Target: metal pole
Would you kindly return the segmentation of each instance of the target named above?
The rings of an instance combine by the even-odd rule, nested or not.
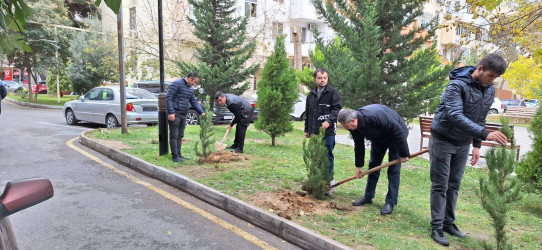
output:
[[[119,79],[120,89],[121,121],[121,130],[122,134],[127,134],[126,115],[126,107],[125,90],[125,86],[124,81],[125,83],[124,60],[124,47],[123,24],[123,13],[122,8],[123,10],[122,3],[117,14],[118,45],[119,57]]]
[[[158,0],[158,22],[159,44],[159,49],[160,71],[160,83],[159,106],[159,155],[163,155],[168,154],[168,138],[166,106],[166,99],[165,101],[166,94],[164,91],[164,60],[163,37],[163,31],[162,8],[162,0]]]
[[[60,103],[60,94],[59,77],[59,70],[60,70],[58,66],[58,42],[56,43],[57,47],[55,53],[56,62],[57,66],[56,82],[57,98],[57,103]],[[55,25],[54,29],[55,35],[55,41],[57,37],[57,28]]]

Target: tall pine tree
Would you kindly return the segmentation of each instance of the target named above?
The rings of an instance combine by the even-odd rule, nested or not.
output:
[[[194,65],[184,62],[178,62],[179,67],[184,75],[192,71],[198,72],[200,76],[199,83],[209,96],[213,96],[218,91],[240,95],[248,88],[248,84],[247,79],[259,69],[259,64],[255,64],[245,68],[245,62],[252,57],[256,45],[254,41],[250,42],[246,42],[246,32],[247,18],[242,16],[240,17],[233,17],[236,10],[236,0],[188,0],[193,7],[194,13],[194,18],[189,18],[189,22],[195,27],[194,35],[203,42],[202,47],[197,47],[195,56],[200,63]],[[211,103],[211,110],[215,104]]]
[[[289,66],[289,61],[285,50],[284,37],[278,37],[275,42],[275,50],[272,55],[268,58],[263,70],[262,79],[259,83],[258,95],[259,117],[255,124],[256,128],[265,132],[271,136],[272,140],[272,146],[275,147],[275,138],[293,130],[291,122],[291,114],[292,108],[298,95],[298,90],[296,81],[295,70]]]
[[[433,35],[436,27],[436,19],[427,26],[418,27],[412,24],[422,14],[423,4],[427,1],[419,0],[400,0],[396,1],[370,0],[351,1],[347,0],[337,0],[333,1],[313,1],[316,8],[328,23],[330,27],[338,33],[340,39],[328,44],[318,40],[318,49],[310,56],[316,67],[324,67],[329,70],[330,81],[340,92],[345,106],[356,108],[374,103],[384,104],[392,108],[405,117],[410,118],[415,117],[431,103],[427,101],[436,98],[441,94],[446,82],[447,73],[452,69],[452,65],[442,65],[434,48],[424,48],[423,43]]]

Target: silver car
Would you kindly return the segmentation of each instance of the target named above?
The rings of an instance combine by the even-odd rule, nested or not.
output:
[[[8,91],[8,92],[12,93],[16,93],[19,89],[23,89],[22,85],[19,83],[12,81],[0,81],[1,82],[5,85]]]
[[[104,87],[97,87],[92,89],[78,100],[68,102],[64,105],[63,110],[67,124],[72,125],[76,125],[79,121],[83,121],[100,124],[104,124],[108,128],[120,127],[119,121],[121,116],[120,97],[120,87]],[[135,88],[126,88],[126,108],[127,124],[154,124],[158,123],[158,98],[153,94],[146,90]]]

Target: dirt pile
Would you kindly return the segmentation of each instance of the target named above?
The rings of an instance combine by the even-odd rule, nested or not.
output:
[[[295,217],[299,216],[318,215],[322,215],[333,212],[335,210],[348,211],[352,211],[353,207],[344,207],[333,202],[317,200],[304,192],[280,191],[282,192],[270,193],[260,193],[251,198],[250,202],[257,206],[265,208],[274,213],[282,217],[290,220]]]
[[[246,157],[241,154],[236,153],[229,151],[216,151],[212,153],[208,156],[206,164],[207,163],[226,163],[239,161],[244,160],[248,160],[248,157]],[[200,157],[199,162],[205,162],[203,157]]]

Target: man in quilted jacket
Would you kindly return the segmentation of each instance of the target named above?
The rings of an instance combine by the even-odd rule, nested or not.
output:
[[[476,164],[480,156],[481,140],[490,140],[506,145],[507,137],[499,131],[489,133],[485,128],[487,114],[494,100],[495,90],[492,82],[506,71],[507,65],[504,59],[496,54],[487,54],[480,62],[478,66],[466,66],[452,70],[449,75],[450,80],[443,93],[431,126],[431,135],[429,143],[430,153],[430,169],[431,189],[430,196],[432,239],[439,244],[448,246],[449,242],[443,233],[443,231],[453,236],[464,238],[465,236],[458,228],[455,223],[455,211],[459,189],[468,158],[471,141],[473,146],[472,157],[470,161],[471,166]]]
[[[197,101],[194,92],[194,87],[199,80],[198,73],[192,72],[185,77],[175,81],[170,85],[166,97],[166,102],[168,118],[168,122],[170,131],[170,146],[172,157],[172,161],[177,162],[188,160],[188,158],[182,156],[181,151],[182,139],[184,136],[184,132],[186,125],[186,116],[191,106],[199,113],[204,116],[205,112]]]

